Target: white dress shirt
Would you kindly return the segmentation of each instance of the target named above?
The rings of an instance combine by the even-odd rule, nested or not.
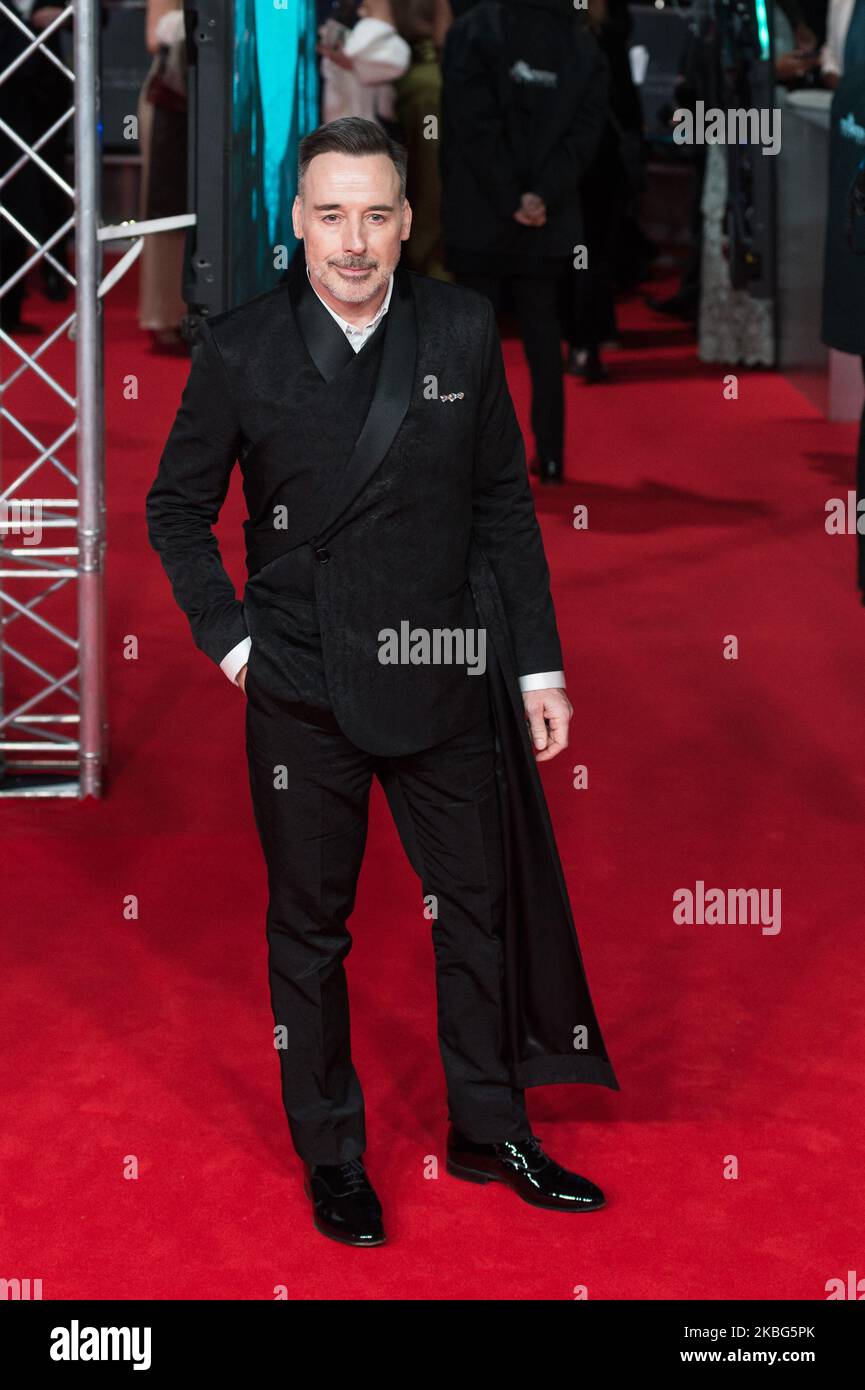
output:
[[[381,305],[375,315],[365,326],[361,327],[350,323],[335,312],[319,294],[311,278],[307,266],[307,276],[320,301],[337,324],[347,337],[356,354],[367,340],[389,308],[393,286],[393,272],[389,278],[386,293]]]
[[[366,325],[360,326],[350,323],[335,312],[318,293],[307,268],[307,274],[314,291],[328,312],[347,337],[355,352],[359,351],[388,310],[393,288],[393,272],[390,276],[385,296],[379,309]],[[234,684],[241,669],[248,661],[253,639],[247,637],[230,650],[220,663],[221,668]],[[566,683],[564,673],[559,671],[532,674],[520,677],[520,687],[522,692],[551,688],[564,688]]]

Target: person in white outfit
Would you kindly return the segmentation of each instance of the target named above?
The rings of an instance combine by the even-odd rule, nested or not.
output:
[[[333,44],[334,27],[324,25],[317,51],[322,57],[322,121],[327,123],[344,116],[355,116],[379,122],[392,122],[394,115],[394,96],[392,83],[406,72],[411,62],[411,49],[394,27],[390,0],[365,0],[358,8],[359,19],[354,27],[343,31],[344,37],[340,44]]]
[[[844,48],[854,6],[854,0],[830,0],[827,21],[826,41],[820,55],[820,68],[824,84],[832,89],[837,88],[843,72]]]

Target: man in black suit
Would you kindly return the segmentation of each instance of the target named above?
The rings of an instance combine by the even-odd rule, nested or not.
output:
[[[531,423],[537,450],[536,470],[544,483],[560,484],[564,478],[565,416],[558,286],[567,272],[580,276],[583,264],[578,248],[585,242],[579,184],[592,163],[608,115],[608,69],[606,59],[583,24],[584,15],[571,0],[483,0],[460,15],[448,30],[442,64],[442,217],[446,264],[463,284],[486,294],[497,309],[507,285],[515,308],[532,381]]]
[[[320,128],[302,142],[294,230],[306,250],[286,283],[204,322],[184,395],[147,499],[148,529],[199,647],[245,690],[250,791],[268,873],[269,972],[284,1104],[319,1231],[349,1244],[380,1244],[384,1238],[380,1204],[366,1174],[363,1097],[351,1058],[344,958],[365,838],[370,780],[379,776],[432,910],[441,1044],[449,1107],[448,1171],[471,1181],[507,1181],[526,1201],[567,1210],[592,1209],[604,1203],[599,1188],[547,1158],[529,1129],[523,1087],[557,1081],[586,1081],[618,1089],[590,999],[534,757],[548,760],[566,747],[570,710],[543,549],[491,308],[483,296],[399,269],[400,243],[410,235],[411,211],[405,197],[405,152],[372,123],[348,117]],[[246,529],[248,579],[241,602],[221,563],[213,528],[238,458],[249,512]]]

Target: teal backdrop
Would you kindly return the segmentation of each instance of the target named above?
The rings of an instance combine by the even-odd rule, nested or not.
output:
[[[318,59],[315,53],[316,31],[316,0],[235,0],[234,70],[232,100],[231,197],[230,209],[231,301],[234,305],[278,284],[284,269],[276,260],[281,247],[290,259],[297,245],[291,229],[291,209],[296,190],[296,170],[298,142],[319,123]]]

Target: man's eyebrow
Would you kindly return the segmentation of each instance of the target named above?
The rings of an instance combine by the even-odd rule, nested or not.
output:
[[[344,205],[337,203],[332,203],[328,204],[318,204],[314,205],[314,210],[323,211],[341,210]],[[390,204],[379,204],[377,205],[371,205],[363,210],[368,212],[371,211],[390,212],[394,210],[394,205]]]

